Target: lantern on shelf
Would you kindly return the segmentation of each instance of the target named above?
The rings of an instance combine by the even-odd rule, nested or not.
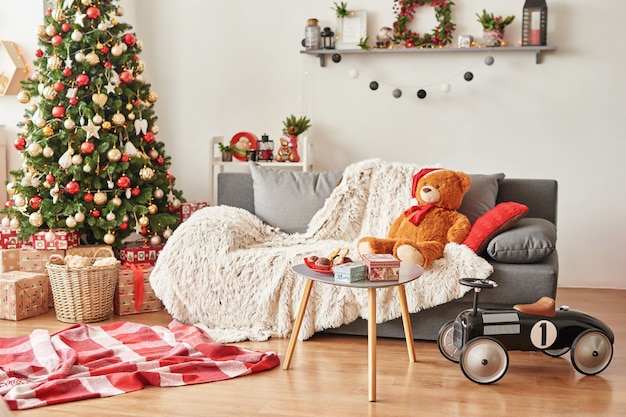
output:
[[[526,0],[523,9],[522,34],[522,46],[543,46],[547,45],[547,6],[545,0]]]
[[[322,43],[323,49],[335,49],[335,43],[334,45],[335,36],[334,32],[328,27],[324,27],[323,31],[321,33]]]
[[[270,140],[267,134],[263,134],[260,141],[257,141],[256,154],[258,161],[273,161],[273,156],[274,142]]]

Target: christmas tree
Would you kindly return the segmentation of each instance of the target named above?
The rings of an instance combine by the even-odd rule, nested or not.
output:
[[[8,214],[1,222],[20,229],[19,237],[26,238],[37,232],[59,229],[77,230],[87,243],[107,243],[120,248],[123,239],[135,232],[143,236],[146,242],[158,244],[169,236],[178,224],[177,208],[183,200],[182,193],[174,188],[174,178],[168,171],[171,161],[164,151],[164,144],[155,138],[158,132],[157,119],[153,107],[158,97],[143,77],[144,63],[139,57],[142,47],[130,25],[118,21],[124,10],[112,0],[57,0],[46,14],[43,25],[38,28],[38,43],[33,76],[23,82],[17,99],[26,106],[24,121],[19,123],[20,131],[14,145],[23,157],[22,169],[11,171],[12,180],[7,182],[7,190],[11,197],[3,211]],[[54,239],[54,234],[47,232],[46,239]]]

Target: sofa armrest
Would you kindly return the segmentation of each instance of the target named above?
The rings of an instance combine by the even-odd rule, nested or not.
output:
[[[242,208],[255,215],[254,200],[254,195],[253,180],[250,173],[234,172],[220,172],[217,177],[218,188],[217,191],[217,205],[223,205]]]

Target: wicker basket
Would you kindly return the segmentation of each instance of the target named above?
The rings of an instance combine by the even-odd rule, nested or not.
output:
[[[85,323],[101,321],[110,318],[112,313],[114,294],[118,279],[120,264],[119,260],[114,265],[100,266],[68,267],[60,255],[53,255],[46,264],[54,299],[54,307],[57,319],[62,322],[73,323]],[[115,256],[110,248],[102,248],[93,255],[93,259]]]

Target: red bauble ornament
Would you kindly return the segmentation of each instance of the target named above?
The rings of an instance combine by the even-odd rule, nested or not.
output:
[[[139,232],[143,235],[147,234],[148,230],[146,226],[142,226],[141,228],[141,232]]]
[[[173,214],[176,210],[172,205],[168,205],[167,209],[170,214]]]
[[[65,67],[62,72],[62,74],[66,77],[70,77],[72,74],[72,69],[69,67]]]
[[[132,46],[135,44],[136,40],[133,34],[128,33],[123,36],[123,41],[126,45],[131,46]]]
[[[46,175],[45,180],[50,184],[54,183],[55,179],[54,175],[50,173]]]
[[[76,98],[73,98],[69,99],[69,104],[73,106],[74,106],[78,103],[78,99]]]
[[[128,222],[124,221],[119,225],[119,229],[122,230],[127,230],[129,225],[128,226]]]
[[[42,197],[41,197],[37,195],[35,196],[33,196],[30,200],[30,205],[33,209],[38,210],[40,206],[40,202],[42,201]]]
[[[54,83],[53,88],[55,91],[59,92],[63,91],[64,87],[64,84],[60,81],[58,81]]]
[[[88,75],[84,74],[79,74],[76,78],[76,82],[79,87],[87,86],[90,82],[90,79]]]
[[[127,154],[122,154],[121,159],[122,162],[128,162],[130,158]]]
[[[100,11],[98,8],[94,7],[89,7],[86,11],[85,13],[86,15],[89,19],[94,20],[100,17]]]
[[[78,182],[74,181],[71,181],[67,183],[65,187],[66,192],[72,195],[78,194],[80,191],[80,186]]]
[[[152,132],[148,132],[144,135],[143,139],[145,142],[149,144],[153,142],[155,137],[154,138],[154,134]]]
[[[63,40],[63,39],[61,35],[56,35],[51,38],[51,43],[53,46],[57,46],[61,44]]]
[[[163,165],[164,163],[164,158],[160,156],[159,156],[156,161],[158,161],[156,162],[160,165]]]
[[[117,186],[121,189],[125,189],[129,188],[131,184],[131,180],[127,176],[123,175],[124,176],[119,177],[116,183],[117,183]]]
[[[5,207],[12,207],[14,205],[14,201],[12,199],[5,201]]]
[[[106,45],[104,45],[100,50],[102,54],[107,54],[109,51],[109,47]]]
[[[84,195],[84,201],[88,203],[94,202],[93,201],[94,199],[94,195],[91,193],[89,192]]]
[[[52,110],[52,116],[56,118],[61,119],[65,117],[65,108],[62,106],[54,106]]]
[[[62,27],[62,31],[67,33],[68,32],[71,30],[71,25],[68,23],[63,23],[61,29]]]
[[[100,210],[96,209],[94,209],[91,213],[94,218],[98,218],[102,215],[101,214]]]
[[[166,175],[166,179],[174,179],[174,178],[173,174],[172,174],[168,172]]]
[[[112,66],[111,62],[110,61],[106,61],[105,63],[104,61],[104,67],[107,68],[111,68]]]
[[[81,143],[80,147],[81,153],[85,154],[86,155],[93,153],[95,149],[95,147],[94,143],[89,141],[84,141],[86,142]]]
[[[26,146],[26,139],[23,137],[19,136],[15,139],[14,143],[14,147],[19,151],[24,150]]]
[[[136,197],[140,195],[141,191],[139,188],[140,187],[134,187],[131,191],[131,195],[134,197]]]
[[[133,76],[131,72],[129,71],[123,71],[123,72],[119,74],[119,77],[122,82],[127,84],[133,81]]]
[[[37,49],[35,52],[35,56],[39,58],[43,56],[43,51],[41,49]]]

